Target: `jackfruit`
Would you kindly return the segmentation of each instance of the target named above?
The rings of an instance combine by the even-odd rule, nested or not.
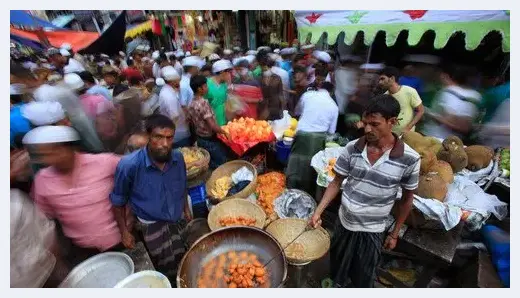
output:
[[[441,202],[444,202],[448,189],[447,184],[441,177],[438,173],[429,173],[419,177],[419,184],[416,192],[421,198],[435,199]]]
[[[442,147],[442,142],[438,139],[434,137],[424,137],[424,138],[428,143],[428,149],[434,153],[435,154],[437,154],[440,150]]]
[[[420,173],[423,174],[428,173],[430,168],[437,162],[437,159],[435,154],[426,148],[418,148],[417,153],[421,156]]]
[[[402,139],[403,141],[416,151],[420,148],[423,148],[428,146],[429,144],[422,135],[418,133],[413,131],[410,131],[403,134]]]
[[[493,158],[494,154],[493,150],[489,147],[477,145],[473,145],[466,148],[465,149],[468,159],[468,163],[467,168],[472,171],[477,171],[484,168],[488,167]]]
[[[447,150],[447,146],[449,145],[453,145],[453,144],[457,145],[461,147],[465,146],[464,145],[462,141],[459,137],[455,136],[448,136],[442,143],[442,144]]]
[[[443,142],[443,146],[437,154],[437,159],[445,161],[450,164],[454,173],[458,173],[466,167],[468,163],[468,157],[462,146],[457,145],[453,143],[449,144],[444,144]]]
[[[453,183],[454,179],[453,171],[449,163],[446,162],[441,160],[438,160],[433,166],[429,168],[429,172],[436,173],[438,173],[443,180],[448,184],[449,184]]]

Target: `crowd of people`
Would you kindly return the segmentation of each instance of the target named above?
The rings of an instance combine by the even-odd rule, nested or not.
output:
[[[418,155],[398,139],[404,132],[416,130],[441,139],[454,134],[469,142],[485,143],[492,146],[509,146],[509,73],[486,76],[480,91],[475,89],[470,68],[446,62],[439,67],[439,82],[443,85],[430,108],[423,105],[424,81],[412,65],[400,69],[380,64],[367,64],[359,57],[318,50],[312,44],[274,50],[264,45],[256,50],[222,49],[212,53],[155,50],[140,45],[127,57],[122,51],[116,55],[82,55],[73,51],[69,44],[35,55],[16,55],[11,57],[10,79],[11,209],[11,287],[55,287],[76,264],[100,252],[133,248],[137,238],[144,242],[156,269],[175,281],[178,265],[185,251],[185,226],[192,219],[187,201],[186,167],[182,155],[174,149],[196,144],[211,153],[210,168],[214,169],[234,157],[216,135],[228,135],[222,128],[229,119],[225,109],[229,94],[238,84],[260,87],[262,99],[257,106],[258,120],[277,120],[282,118],[284,110],[299,121],[286,171],[289,187],[303,189],[316,183],[308,178],[310,158],[321,149],[327,135],[337,133],[352,140],[335,167],[337,177],[327,191],[312,220],[318,226],[321,212],[336,195],[355,158],[361,175],[375,176],[360,181],[371,195],[356,188],[344,200],[354,212],[341,214],[341,240],[333,239],[334,255],[344,264],[353,263],[361,273],[356,280],[358,286],[370,286],[377,252],[372,245],[384,241],[368,232],[381,232],[381,218],[388,214],[393,203],[391,196],[398,185],[406,190],[401,208],[406,216],[418,178]],[[348,239],[356,245],[357,261],[343,259]],[[361,206],[356,197],[372,201],[382,207],[376,211]],[[400,181],[389,181],[380,173],[391,172],[395,176],[398,169]],[[386,156],[377,173],[370,166],[382,156]],[[393,232],[384,244],[391,249],[397,236]],[[379,179],[393,187],[374,187],[373,180]],[[350,275],[344,265],[333,272],[340,275]],[[378,191],[389,194],[385,199],[373,197]],[[369,157],[361,157],[367,143]]]

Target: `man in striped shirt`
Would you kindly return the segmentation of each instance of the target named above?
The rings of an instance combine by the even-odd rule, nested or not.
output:
[[[311,219],[311,225],[317,228],[321,223],[321,214],[337,195],[344,180],[346,180],[342,195],[342,202],[331,246],[331,272],[337,286],[345,287],[349,277],[355,287],[372,287],[375,279],[375,271],[379,261],[382,247],[389,250],[395,248],[399,231],[412,207],[413,193],[418,185],[420,162],[420,156],[393,133],[392,129],[396,124],[400,109],[398,101],[389,95],[380,95],[375,98],[365,111],[362,119],[366,135],[349,143],[334,167],[336,177],[329,185],[320,203]],[[385,221],[395,202],[397,206],[396,225],[384,240]],[[403,191],[402,199],[395,200],[400,187]]]

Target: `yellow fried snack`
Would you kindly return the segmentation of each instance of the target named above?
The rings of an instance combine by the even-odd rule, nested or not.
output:
[[[232,186],[232,181],[231,177],[227,176],[225,176],[216,180],[214,188],[210,190],[211,195],[215,198],[220,199],[224,198],[227,194],[229,190]]]

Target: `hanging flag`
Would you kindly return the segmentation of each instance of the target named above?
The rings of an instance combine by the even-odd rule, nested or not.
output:
[[[153,34],[157,35],[161,35],[162,33],[162,29],[161,24],[159,20],[160,19],[154,18],[152,20],[152,30]]]

